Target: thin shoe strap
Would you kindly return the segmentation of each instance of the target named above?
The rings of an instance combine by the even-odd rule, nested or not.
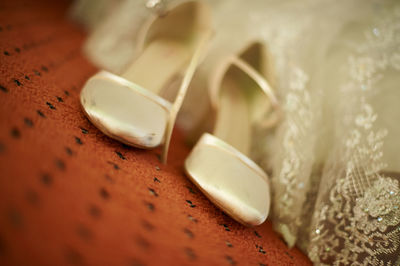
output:
[[[189,86],[198,65],[202,59],[207,45],[212,35],[212,30],[205,32],[194,52],[193,56],[186,70],[181,84],[176,97],[169,114],[169,117],[166,129],[163,149],[161,159],[164,164],[167,162],[168,153],[170,141],[176,118],[179,111],[181,107]]]
[[[237,57],[232,57],[231,61],[233,65],[235,65],[242,70],[252,78],[258,85],[269,98],[271,101],[272,106],[275,108],[279,105],[277,98],[268,81],[255,69],[252,66],[242,59]]]
[[[280,119],[282,115],[282,111],[279,103],[275,94],[268,81],[253,67],[241,58],[235,57],[231,57],[231,63],[236,66],[243,71],[253,79],[267,96],[270,99],[272,107],[276,110],[265,119],[261,121],[256,121],[260,123],[261,128],[270,128],[276,125]]]

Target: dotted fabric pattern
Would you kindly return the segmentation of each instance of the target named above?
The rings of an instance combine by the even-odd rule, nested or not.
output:
[[[160,149],[146,151],[125,146],[105,136],[88,121],[82,112],[79,101],[79,92],[85,81],[97,71],[84,57],[80,49],[86,36],[83,31],[65,18],[69,1],[10,1],[0,2],[0,244],[0,265],[234,265],[311,265],[310,260],[296,248],[289,250],[272,228],[270,222],[254,228],[247,228],[232,220],[213,205],[193,186],[183,173],[183,163],[190,150],[185,144],[179,130],[175,130],[172,141],[168,165],[162,165],[159,160]]]

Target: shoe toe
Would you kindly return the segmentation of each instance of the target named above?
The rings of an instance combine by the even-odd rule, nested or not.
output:
[[[250,226],[258,225],[264,222],[268,216],[270,203],[270,194],[268,178],[263,170],[247,157],[228,144],[210,134],[206,133],[201,138],[192,151],[185,162],[185,169],[188,175],[192,180],[205,194],[210,200],[237,221],[243,224]]]
[[[83,108],[91,122],[105,134],[126,144],[142,148],[154,148],[162,143],[168,119],[171,104],[157,95],[144,89],[137,85],[127,80],[113,74],[103,71],[97,74],[88,80],[81,92],[81,103]]]

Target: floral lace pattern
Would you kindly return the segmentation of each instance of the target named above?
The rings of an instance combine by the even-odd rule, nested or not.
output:
[[[397,180],[380,177],[366,193],[363,198],[356,198],[354,207],[354,200],[350,197],[345,196],[346,187],[346,183],[343,178],[339,182],[331,191],[329,199],[331,204],[330,206],[326,205],[317,213],[320,221],[313,233],[309,253],[312,260],[322,265],[357,263],[361,265],[396,265],[396,260],[398,255],[400,243],[400,232],[398,227],[400,214],[399,209],[398,184]]]
[[[343,110],[348,114],[343,124],[348,128],[348,133],[343,137],[338,149],[333,153],[331,159],[327,165],[321,181],[333,186],[319,195],[318,202],[313,218],[313,228],[311,232],[311,242],[308,249],[310,258],[318,264],[325,265],[337,264],[368,265],[398,265],[400,261],[400,190],[398,177],[383,174],[386,164],[383,159],[383,144],[388,131],[384,129],[374,129],[379,116],[369,102],[372,96],[376,95],[378,89],[377,85],[384,77],[383,72],[389,69],[400,70],[396,59],[400,55],[399,51],[400,9],[395,9],[395,12],[385,14],[366,35],[366,42],[359,45],[356,54],[350,57],[348,65],[349,80],[342,88],[341,93],[345,96],[354,98],[350,107],[343,106]],[[353,113],[348,110],[359,110]]]
[[[277,212],[274,212],[278,230],[284,235],[285,239],[290,246],[294,245],[295,236],[297,233],[297,228],[301,223],[299,212],[302,210],[298,207],[302,205],[304,199],[303,194],[299,193],[301,190],[305,190],[305,182],[301,181],[300,174],[307,178],[311,169],[306,169],[307,163],[311,166],[311,161],[305,162],[305,158],[310,159],[310,156],[299,156],[306,151],[300,151],[302,145],[301,141],[305,141],[305,135],[309,132],[314,116],[311,110],[311,98],[306,86],[308,79],[307,75],[299,68],[292,67],[290,73],[290,82],[288,85],[289,91],[286,96],[284,107],[286,115],[286,119],[280,130],[285,131],[282,135],[282,149],[278,156],[283,159],[279,168],[274,169],[277,174],[273,178],[274,186],[277,190],[275,191],[274,208]],[[293,218],[298,220],[293,222]],[[290,225],[287,221],[291,221]]]
[[[400,196],[399,182],[388,177],[387,178],[379,177],[370,188],[365,191],[364,196],[356,199],[356,204],[354,208],[355,227],[359,230],[363,232],[363,234],[369,234],[375,231],[385,232],[389,226],[394,226],[400,223]]]

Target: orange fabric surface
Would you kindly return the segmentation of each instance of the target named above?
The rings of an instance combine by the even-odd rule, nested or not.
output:
[[[0,3],[0,234],[0,265],[232,265],[310,265],[309,259],[296,248],[289,250],[272,228],[270,222],[254,228],[247,228],[232,220],[213,205],[190,183],[183,173],[183,162],[190,149],[185,145],[179,130],[175,130],[172,141],[168,165],[162,165],[159,160],[160,149],[145,151],[125,146],[103,135],[85,118],[79,103],[79,91],[84,83],[96,70],[84,57],[81,50],[85,35],[78,27],[65,19],[65,13],[69,3],[61,1],[8,1]]]

